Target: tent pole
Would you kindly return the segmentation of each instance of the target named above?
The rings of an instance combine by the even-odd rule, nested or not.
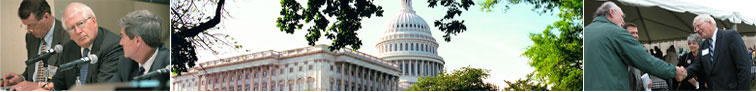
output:
[[[650,31],[648,29],[646,25],[647,25],[644,20],[644,18],[640,11],[641,11],[638,7],[634,7],[636,8],[636,11],[638,15],[640,18],[639,18],[642,24],[643,24],[643,28],[646,32],[645,31],[646,35],[648,41],[646,42],[651,43],[652,40],[649,34]]]

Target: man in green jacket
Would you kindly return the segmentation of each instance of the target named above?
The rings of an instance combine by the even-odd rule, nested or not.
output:
[[[671,78],[675,77],[678,81],[687,75],[684,68],[675,66],[664,61],[647,54],[641,44],[621,26],[624,22],[624,14],[620,8],[615,4],[611,2],[606,2],[597,9],[594,19],[590,25],[586,26],[584,36],[584,42],[585,76],[584,74],[586,90],[631,90],[629,81],[631,81],[628,74],[629,69],[627,65],[635,67],[650,74],[663,78]]]

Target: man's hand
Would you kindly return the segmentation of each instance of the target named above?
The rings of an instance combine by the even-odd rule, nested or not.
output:
[[[676,73],[675,78],[678,82],[682,81],[686,76],[687,78],[687,71],[684,67],[680,66],[679,66],[677,67],[676,68]]]
[[[695,78],[692,78],[688,80],[689,83],[695,85],[696,85],[696,81],[697,82]]]
[[[19,83],[12,88],[10,89],[13,91],[29,91],[40,88],[38,83],[34,82],[22,81],[24,82]]]
[[[54,86],[54,83],[53,82],[49,82],[44,86],[41,88],[44,90],[49,90],[47,91],[52,90],[53,90]]]
[[[2,84],[0,84],[0,87],[11,86],[11,85],[15,85],[19,83],[24,81],[21,76],[12,72],[11,72],[9,73],[8,73],[2,77],[3,81],[2,80]]]

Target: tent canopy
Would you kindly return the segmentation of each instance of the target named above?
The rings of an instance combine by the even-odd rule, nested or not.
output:
[[[728,2],[725,4],[717,4],[723,2],[723,0],[641,0],[610,0],[615,3],[622,9],[625,14],[625,21],[633,23],[638,26],[639,41],[643,43],[647,43],[676,40],[683,40],[687,38],[687,36],[694,33],[693,22],[693,18],[699,14],[709,14],[716,19],[717,27],[721,29],[735,29],[742,35],[752,35],[756,34],[756,21],[755,16],[752,16],[756,11],[745,11],[746,8],[738,9],[737,5],[731,5],[736,2]],[[586,19],[584,25],[586,26],[592,22],[596,9],[607,0],[586,0],[584,15]]]

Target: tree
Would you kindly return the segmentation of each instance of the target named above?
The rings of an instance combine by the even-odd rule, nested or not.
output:
[[[362,44],[355,31],[357,31],[362,27],[360,21],[365,17],[369,18],[374,15],[381,17],[383,12],[382,7],[374,5],[372,0],[308,0],[307,7],[303,8],[296,0],[281,0],[281,4],[282,8],[280,13],[282,16],[276,19],[278,30],[290,34],[294,34],[295,30],[302,29],[304,24],[315,22],[307,30],[308,32],[305,37],[309,45],[313,46],[320,38],[322,36],[332,40],[331,46],[329,46],[329,50],[336,50],[348,46],[354,49],[359,49]],[[329,17],[336,17],[334,23],[330,23],[330,22],[325,15]]]
[[[280,12],[281,16],[276,19],[278,30],[289,34],[293,34],[297,30],[305,29],[304,25],[310,25],[307,29],[307,33],[305,37],[309,45],[313,46],[319,39],[323,36],[332,41],[329,47],[330,50],[336,50],[344,47],[349,46],[354,50],[358,50],[362,44],[361,40],[356,36],[358,35],[355,31],[361,30],[361,20],[364,18],[369,18],[373,16],[382,17],[383,10],[381,6],[374,5],[372,0],[308,0],[305,8],[300,3],[295,0],[281,0],[281,4],[282,8]],[[458,2],[455,0],[428,0],[428,7],[443,6],[448,8],[447,14],[441,19],[435,21],[434,26],[438,27],[441,31],[445,33],[444,38],[448,43],[451,39],[451,34],[456,35],[465,31],[466,27],[463,20],[454,19],[455,15],[460,17],[462,13],[462,9],[466,10],[475,3],[470,0],[462,0]],[[332,24],[330,19],[328,18],[335,18]]]
[[[440,73],[439,72],[439,76],[431,77],[420,77],[418,81],[406,90],[411,91],[495,91],[499,88],[493,84],[483,82],[483,78],[484,79],[489,77],[488,70],[477,68],[472,68],[468,66],[462,68],[458,70],[454,70],[452,73],[448,74],[444,72]]]
[[[204,0],[204,2],[199,0],[188,0],[184,1],[180,0],[171,2],[171,11],[170,9],[172,26],[171,37],[171,54],[172,56],[171,61],[172,72],[181,76],[181,72],[187,72],[188,68],[194,67],[198,58],[196,54],[198,50],[207,50],[211,51],[215,54],[226,52],[228,49],[235,50],[242,47],[241,45],[236,45],[237,42],[230,42],[234,39],[229,37],[229,35],[221,33],[210,33],[209,30],[215,30],[219,29],[217,25],[221,24],[224,12],[227,12],[223,9],[226,0]],[[215,6],[215,12],[211,14],[206,14],[200,9],[205,6]],[[207,15],[213,15],[211,16],[205,16]]]
[[[583,29],[582,24],[582,10],[583,0],[509,0],[509,3],[505,4],[505,9],[513,5],[524,3],[533,5],[533,10],[540,14],[553,13],[557,8],[559,11],[558,16],[560,20],[556,21],[544,29],[542,33],[531,33],[529,36],[534,43],[532,46],[528,46],[526,51],[522,54],[530,59],[529,65],[535,68],[535,75],[531,77],[538,79],[543,79],[546,84],[550,85],[550,90],[570,90],[575,91],[583,89],[582,84],[583,79],[582,38],[582,33]],[[491,11],[496,4],[501,3],[499,0],[488,0],[483,2],[481,10],[486,11]],[[552,31],[559,31],[558,34],[553,33]]]
[[[443,37],[446,42],[450,42],[451,40],[451,34],[456,35],[465,31],[466,31],[466,25],[463,23],[466,21],[459,19],[454,19],[455,15],[460,17],[463,11],[460,9],[465,9],[463,10],[467,11],[469,7],[475,5],[475,3],[471,0],[461,0],[458,2],[455,0],[428,0],[429,5],[427,6],[433,8],[438,5],[443,5],[441,6],[447,7],[447,14],[441,19],[435,21],[434,24],[435,27],[438,27],[438,29],[445,33]]]
[[[503,88],[503,90],[508,91],[548,91],[548,88],[546,84],[544,84],[537,79],[532,77],[533,75],[533,73],[531,73],[527,75],[525,79],[521,79],[514,81],[515,82],[505,80],[505,82],[508,86]]]

